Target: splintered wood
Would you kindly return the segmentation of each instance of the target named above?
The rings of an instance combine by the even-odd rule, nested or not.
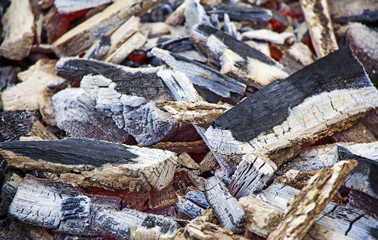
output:
[[[375,0],[265,0],[233,1],[209,0],[0,0],[0,213],[0,239],[62,240],[149,239],[201,240],[206,239],[322,239],[327,240],[378,239],[378,72],[378,33],[375,27],[378,20],[378,6]]]

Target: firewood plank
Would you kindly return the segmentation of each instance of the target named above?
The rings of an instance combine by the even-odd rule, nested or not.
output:
[[[176,155],[172,152],[155,149],[141,148],[134,146],[130,146],[95,140],[70,138],[70,139],[51,141],[26,141],[8,142],[0,143],[0,153],[7,161],[9,165],[20,169],[39,170],[59,174],[57,175],[51,174],[50,177],[59,181],[71,184],[75,186],[112,188],[121,189],[127,189],[131,192],[149,192],[151,188],[160,190],[166,187],[172,181],[176,164]]]

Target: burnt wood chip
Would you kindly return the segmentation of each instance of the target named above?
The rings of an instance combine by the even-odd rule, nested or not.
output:
[[[136,163],[133,159],[139,156],[127,150],[129,146],[102,141],[96,141],[88,139],[70,138],[65,140],[55,141],[22,141],[7,143],[0,143],[0,149],[10,151],[19,156],[26,156],[36,161],[43,160],[54,163],[73,165],[85,164],[99,167],[107,163],[115,164]]]
[[[0,112],[0,142],[3,142],[15,140],[22,136],[26,136],[31,134],[31,129],[34,122],[36,121],[34,112],[30,112],[26,111],[17,110],[15,111],[10,111]]]
[[[293,108],[301,103],[307,98],[323,92],[341,89],[358,88],[367,87],[372,85],[365,73],[363,68],[359,62],[348,48],[342,48],[293,74],[281,82],[273,82],[262,89],[222,115],[212,123],[213,128],[227,129],[231,131],[234,138],[243,142],[247,142],[253,139],[263,132],[267,132],[275,126],[284,122],[289,115],[289,108]],[[241,113],[254,113],[242,118]]]

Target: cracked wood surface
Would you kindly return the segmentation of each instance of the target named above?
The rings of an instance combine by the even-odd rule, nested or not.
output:
[[[130,146],[95,140],[70,138],[70,139],[51,141],[21,141],[0,143],[0,153],[7,161],[9,165],[17,168],[31,170],[42,170],[49,173],[47,176],[58,181],[71,184],[75,186],[94,187],[100,187],[110,189],[123,189],[133,192],[148,192],[152,189],[160,190],[166,187],[172,181],[176,164],[176,155],[172,152],[155,149],[142,148],[135,146]]]
[[[302,239],[308,231],[318,216],[326,207],[350,173],[358,164],[356,160],[348,160],[346,161],[342,161],[337,163],[330,168],[323,169],[310,179],[307,185],[297,194],[293,198],[289,200],[289,205],[285,211],[285,215],[283,219],[274,231],[269,235],[268,240],[281,239]]]
[[[215,177],[212,177],[206,181],[205,186],[205,193],[208,203],[213,209],[215,214],[223,227],[230,230],[234,232],[240,232],[244,226],[246,218],[245,214],[239,203],[229,192],[227,188],[223,182],[219,178]]]
[[[338,205],[332,202],[331,201],[317,219],[316,223],[333,230],[353,239],[376,239],[378,236],[376,230],[378,227],[378,223],[375,218],[365,214],[361,211],[355,208],[348,206]],[[287,208],[288,202],[295,194],[300,193],[297,189],[279,184],[273,184],[266,189],[254,195],[260,199],[261,199],[283,212]]]
[[[310,34],[312,43],[314,47],[317,57],[320,58],[325,56],[338,49],[339,48],[336,39],[333,29],[332,22],[329,12],[328,7],[327,0],[301,0],[300,2],[302,9]]]
[[[115,237],[128,238],[135,227],[152,230],[157,236],[169,238],[173,238],[177,232],[178,226],[173,220],[157,215],[149,214],[126,208],[117,211],[117,203],[99,197],[93,198],[83,195],[78,188],[44,179],[39,179],[28,174],[19,186],[9,209],[11,215],[21,221],[37,226],[53,229],[59,232],[74,233],[86,236],[104,235],[106,233],[112,233]]]
[[[8,141],[17,140],[22,136],[26,136],[31,135],[33,123],[36,121],[35,113],[33,112],[24,111],[20,110],[14,111],[8,111],[0,112],[0,142]]]
[[[301,144],[314,142],[320,138],[331,135],[335,132],[348,128],[358,119],[368,111],[378,106],[378,91],[372,84],[358,61],[348,49],[341,49],[306,67],[279,83],[275,82],[263,88],[258,92],[243,101],[216,119],[206,131],[206,136],[209,148],[219,155],[221,155],[231,163],[237,154],[236,164],[242,156],[248,154],[267,155],[271,161],[266,163],[272,168],[276,169],[299,152]],[[348,69],[347,73],[344,69]]]
[[[285,78],[289,75],[283,70],[283,66],[259,51],[223,32],[212,27],[203,24],[201,25],[197,25],[191,32],[191,40],[198,50],[209,57],[216,65],[220,65],[221,69],[220,71],[225,74],[244,82],[248,83],[257,87],[262,87],[276,80],[280,80]]]
[[[104,10],[96,14],[86,21],[80,24],[66,33],[54,42],[52,45],[57,55],[62,56],[72,56],[76,55],[90,47],[96,39],[99,39],[101,35],[109,34],[119,27],[124,22],[134,15],[140,15],[144,13],[155,6],[156,6],[162,1],[142,0],[122,0],[120,1],[116,1]]]

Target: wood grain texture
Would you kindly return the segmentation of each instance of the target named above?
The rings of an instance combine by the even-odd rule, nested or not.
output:
[[[176,155],[172,152],[155,149],[141,148],[134,146],[121,145],[108,142],[85,139],[72,139],[52,141],[21,141],[0,143],[1,154],[7,161],[9,166],[11,166],[22,169],[35,170],[43,170],[54,174],[48,175],[52,178],[62,182],[69,183],[75,186],[94,187],[101,187],[109,189],[127,189],[131,192],[148,192],[152,188],[160,190],[166,187],[172,181],[176,164]]]
[[[67,14],[78,11],[87,9],[92,8],[113,2],[113,0],[94,0],[96,1],[90,0],[82,0],[78,2],[79,1],[71,0],[58,0],[54,1],[54,4],[60,14]]]
[[[256,87],[262,87],[276,80],[281,80],[287,77],[289,75],[283,70],[283,66],[261,52],[252,47],[221,31],[209,26],[202,24],[204,25],[199,25],[192,29],[190,36],[192,42],[201,53],[208,56],[208,58],[221,68],[221,72],[236,79],[238,79]]]
[[[211,177],[205,184],[205,192],[206,198],[209,204],[213,209],[215,214],[223,227],[230,230],[234,232],[240,232],[244,226],[246,218],[245,214],[243,210],[237,200],[231,196],[227,189],[225,185],[219,178],[215,177]]]
[[[121,0],[114,3],[101,12],[98,13],[86,21],[80,24],[66,33],[54,42],[52,46],[57,55],[62,56],[72,56],[76,55],[90,47],[96,39],[97,39],[102,35],[112,32],[120,26],[123,22],[128,20],[132,15],[140,15],[159,4],[162,1],[140,0]]]
[[[141,212],[129,209],[115,210],[116,203],[102,198],[92,198],[82,194],[78,188],[44,179],[39,179],[28,174],[18,188],[9,210],[11,215],[17,219],[32,225],[53,229],[59,232],[63,232],[81,236],[94,236],[103,235],[107,233],[123,239],[129,238],[133,227],[138,227],[152,230],[158,236],[169,238],[173,238],[177,231],[178,226],[173,220],[160,216]]]
[[[317,0],[313,1],[309,0],[301,0],[300,2],[305,19],[310,33],[311,39],[313,45],[318,58],[321,58],[338,49],[338,45],[333,30],[332,21],[329,12],[328,8],[328,4],[326,0]]]
[[[21,0],[17,1],[12,1],[10,6],[5,14],[2,19],[3,31],[3,35],[4,39],[0,46],[0,55],[6,58],[16,60],[20,60],[29,55],[32,45],[34,37],[34,16],[32,12],[30,1],[26,0]]]
[[[215,120],[206,132],[206,136],[209,141],[209,147],[215,152],[227,155],[257,152],[267,153],[278,167],[287,158],[280,150],[294,155],[297,144],[312,143],[320,137],[330,135],[336,131],[346,129],[365,113],[378,105],[378,92],[372,85],[359,62],[348,49],[341,49],[321,59],[297,72],[279,83],[272,83],[240,103]],[[343,69],[349,69],[348,73]]]
[[[17,110],[15,111],[10,111],[0,112],[0,142],[8,141],[17,140],[22,136],[26,136],[31,135],[31,129],[33,124],[36,120],[35,113],[26,111]]]

